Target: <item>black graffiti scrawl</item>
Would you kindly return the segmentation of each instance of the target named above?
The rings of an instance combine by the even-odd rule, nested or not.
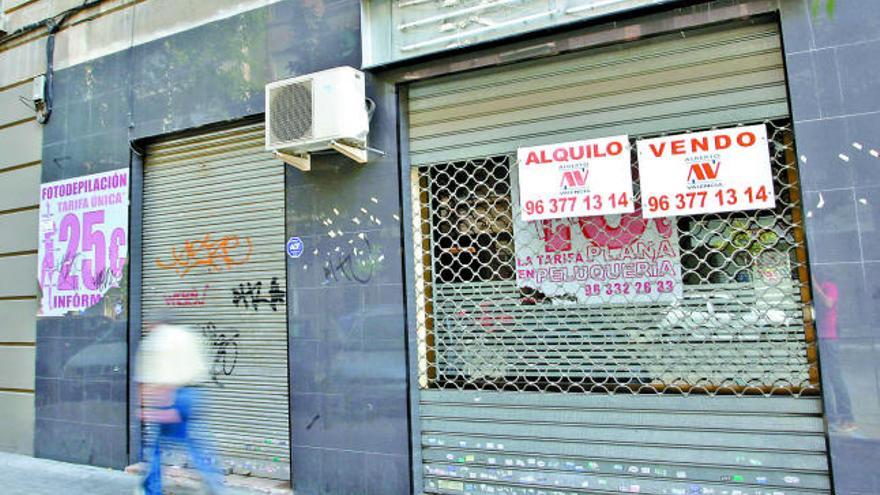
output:
[[[219,331],[213,322],[209,322],[206,324],[200,325],[199,328],[208,348],[208,352],[211,360],[211,365],[209,371],[212,381],[222,388],[224,386],[219,379],[222,376],[229,376],[233,374],[237,363],[238,355],[238,344],[239,332],[232,333]]]
[[[240,284],[232,289],[232,303],[237,307],[251,308],[255,311],[259,310],[260,304],[268,305],[272,311],[277,311],[279,305],[284,304],[285,300],[285,293],[280,287],[277,277],[273,277],[270,283],[268,293],[265,297],[262,293],[262,282],[258,281],[253,284],[249,282]]]
[[[368,284],[372,279],[377,261],[373,246],[367,237],[361,236],[354,242],[350,250],[333,251],[326,256],[323,267],[324,280],[323,284],[325,285],[343,281],[354,282],[361,284]]]

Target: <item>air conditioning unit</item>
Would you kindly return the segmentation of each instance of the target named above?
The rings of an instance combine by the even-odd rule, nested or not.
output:
[[[338,67],[332,69],[271,83],[266,86],[266,149],[273,152],[285,162],[302,170],[310,170],[310,153],[325,150],[335,150],[360,163],[367,162],[367,138],[369,127],[369,119],[366,103],[364,73],[350,67]]]

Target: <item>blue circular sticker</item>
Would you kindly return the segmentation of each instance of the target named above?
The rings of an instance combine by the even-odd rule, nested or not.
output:
[[[302,241],[299,237],[292,237],[287,241],[286,248],[287,254],[292,258],[299,258],[302,254],[304,249],[304,245]]]

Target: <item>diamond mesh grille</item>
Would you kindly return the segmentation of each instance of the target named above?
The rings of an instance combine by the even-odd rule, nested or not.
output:
[[[808,308],[810,296],[795,155],[790,121],[767,121],[777,205],[774,209],[670,218],[659,221],[642,221],[638,209],[632,217],[611,216],[589,220],[569,219],[522,223],[518,206],[515,155],[501,155],[414,168],[412,172],[413,222],[416,278],[419,375],[419,387],[576,393],[777,394],[799,395],[818,391],[813,326]],[[683,284],[681,295],[673,298],[655,286],[644,291],[598,284],[596,290],[609,294],[603,302],[587,304],[563,292],[517,284],[518,259],[525,253],[563,254],[571,237],[596,226],[604,228],[606,246],[632,247],[633,231],[669,229]],[[637,206],[640,202],[634,139],[632,158]]]
[[[270,106],[270,123],[269,127],[274,144],[278,144],[293,141],[312,138],[312,94],[311,81],[304,81],[271,89]]]

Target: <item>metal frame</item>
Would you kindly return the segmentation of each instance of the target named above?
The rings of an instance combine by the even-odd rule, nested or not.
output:
[[[131,464],[139,462],[142,444],[141,437],[141,424],[138,413],[139,408],[138,387],[134,380],[133,367],[141,336],[142,318],[141,314],[142,292],[142,253],[143,199],[143,156],[134,143],[130,143],[130,181],[129,259],[128,341],[128,395],[127,399],[128,417],[128,457]]]
[[[496,47],[482,48],[463,54],[457,53],[441,54],[427,62],[418,62],[408,66],[390,68],[383,72],[384,76],[397,83],[407,83],[520,61],[548,57],[585,49],[651,37],[657,35],[729,21],[770,14],[777,16],[780,10],[779,0],[735,0],[728,2],[703,2],[674,10],[648,13],[637,11],[597,20],[602,24],[572,25],[569,30],[552,35],[513,41]]]
[[[453,19],[457,22],[465,22],[468,15],[477,14],[516,2],[509,0],[496,1],[489,4],[461,7],[457,9],[446,7],[446,11],[439,15],[432,13],[425,17],[399,25],[395,25],[397,11],[418,4],[421,9],[430,8],[423,5],[431,1],[401,2],[397,6],[391,0],[366,0],[361,3],[361,25],[369,27],[362,30],[361,39],[363,50],[364,67],[373,68],[404,63],[436,55],[448,49],[438,46],[445,43],[456,46],[452,50],[459,50],[506,42],[542,31],[564,29],[598,19],[636,14],[642,15],[688,3],[688,0],[588,0],[574,6],[563,7],[556,11],[549,9],[517,18],[501,16],[488,22],[481,27],[429,39],[401,48],[398,52],[390,46],[399,43],[403,32],[443,20]],[[485,38],[477,41],[467,41],[470,37],[488,34]],[[373,37],[373,32],[389,35],[382,38]],[[420,49],[433,45],[433,49]]]
[[[409,141],[407,112],[408,102],[408,88],[400,84],[397,89],[399,150],[400,164],[399,168],[402,200],[403,258],[404,263],[403,278],[406,308],[407,379],[409,392],[408,403],[410,418],[410,464],[412,493],[420,493],[423,484],[422,471],[421,432],[419,410],[419,357],[418,352],[419,342],[416,315],[417,295],[415,291],[414,282],[416,277],[415,270],[413,243],[412,217],[411,180],[411,168],[409,162]]]
[[[137,384],[134,380],[133,368],[140,340],[143,323],[142,312],[143,290],[143,267],[142,263],[143,249],[144,166],[146,147],[150,143],[173,137],[186,137],[223,129],[229,129],[264,121],[265,115],[261,113],[229,121],[218,122],[213,124],[171,133],[143,136],[132,135],[129,139],[130,159],[130,175],[129,260],[128,264],[129,276],[128,325],[127,338],[128,342],[127,429],[128,442],[127,449],[128,462],[133,465],[141,461],[142,433],[141,422],[138,416],[139,406]],[[292,423],[290,385],[290,374],[288,368],[288,458],[292,459]],[[289,347],[290,330],[288,326],[286,343],[289,363]],[[287,189],[287,177],[285,173],[285,192]],[[285,285],[287,267],[285,263]]]

